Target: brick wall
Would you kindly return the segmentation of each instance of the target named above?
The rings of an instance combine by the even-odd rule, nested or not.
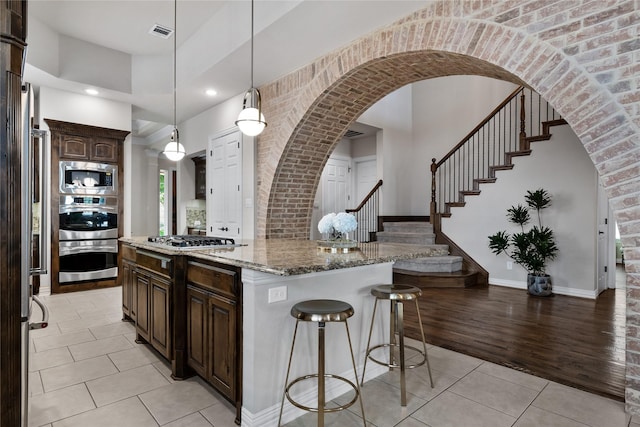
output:
[[[376,101],[396,89],[412,82],[445,75],[477,74],[529,85],[551,103],[567,121],[583,143],[599,172],[614,209],[623,241],[628,278],[627,303],[627,379],[626,402],[628,412],[640,413],[640,229],[640,0],[440,0],[427,3],[427,7],[320,59],[262,88],[263,106],[269,125],[258,141],[257,162],[258,174],[257,237],[308,239],[314,195],[325,162],[349,124]]]

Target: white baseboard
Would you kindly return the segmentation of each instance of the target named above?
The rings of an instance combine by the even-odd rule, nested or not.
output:
[[[561,295],[571,296],[584,298],[591,299],[596,299],[597,295],[596,290],[584,290],[565,287],[561,287],[553,285],[553,293]],[[526,281],[516,281],[503,279],[489,278],[489,284],[492,285],[507,287],[525,290],[527,289]]]

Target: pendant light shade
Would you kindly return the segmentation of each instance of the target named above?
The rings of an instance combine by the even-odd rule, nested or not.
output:
[[[163,152],[166,157],[170,160],[175,161],[179,161],[185,156],[186,152],[184,147],[179,141],[179,136],[178,129],[174,127],[173,131],[171,132],[170,141],[166,145]]]
[[[253,47],[254,31],[254,1],[251,2],[251,87],[246,93],[243,102],[243,109],[240,113],[235,123],[239,128],[242,133],[248,136],[256,136],[260,134],[267,125],[261,107],[261,98],[259,90],[253,86],[253,61],[254,51]]]
[[[186,152],[184,146],[179,141],[179,133],[177,128],[176,109],[177,102],[176,97],[176,73],[177,51],[177,0],[174,0],[174,31],[173,36],[174,40],[173,55],[173,129],[171,133],[169,142],[165,146],[163,153],[170,161],[179,161],[185,156]]]
[[[248,136],[255,136],[260,134],[266,126],[265,118],[261,110],[261,99],[259,90],[252,87],[245,95],[243,103],[243,109],[240,113],[236,122],[242,133]]]

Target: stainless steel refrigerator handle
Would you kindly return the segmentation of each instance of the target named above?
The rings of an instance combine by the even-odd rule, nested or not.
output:
[[[38,322],[29,323],[29,330],[46,328],[48,325],[49,316],[49,312],[47,306],[41,301],[37,295],[33,295],[32,298],[35,303],[39,306],[42,311],[42,321]]]
[[[31,275],[45,275],[48,271],[47,267],[48,261],[48,246],[45,240],[49,233],[48,224],[49,202],[49,187],[45,183],[45,177],[49,177],[49,163],[45,157],[47,151],[45,148],[48,134],[47,130],[31,129],[31,138],[40,138],[39,152],[40,183],[37,184],[40,186],[40,219],[39,242],[39,250],[40,258],[38,268],[31,268]]]
[[[31,264],[32,242],[32,179],[33,175],[32,164],[31,118],[31,93],[30,86],[27,84],[22,87],[22,105],[21,154],[22,158],[21,177],[21,187],[23,190],[21,196],[21,310],[23,321],[27,321],[30,310],[30,303],[29,298],[31,293],[30,280]]]

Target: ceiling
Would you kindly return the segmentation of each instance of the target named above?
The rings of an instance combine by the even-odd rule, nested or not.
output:
[[[35,85],[82,93],[88,86],[97,89],[101,97],[132,104],[133,136],[144,139],[173,121],[173,37],[166,39],[148,33],[154,23],[174,29],[174,11],[175,7],[177,55],[176,75],[177,119],[178,123],[246,91],[250,87],[251,31],[251,2],[247,0],[177,0],[138,0],[130,1],[108,0],[29,0],[27,64],[25,68],[25,79]],[[254,86],[261,86],[311,62],[317,58],[425,6],[426,0],[255,0],[254,12]],[[218,95],[206,96],[205,89],[214,89]]]

